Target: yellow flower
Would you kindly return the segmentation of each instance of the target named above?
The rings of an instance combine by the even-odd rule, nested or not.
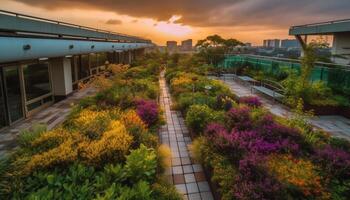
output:
[[[87,140],[79,144],[79,148],[80,156],[88,163],[93,164],[97,164],[102,161],[110,159],[122,159],[129,149],[133,139],[127,132],[125,126],[119,121],[111,121],[108,131],[104,132],[99,140],[95,140],[89,141]]]

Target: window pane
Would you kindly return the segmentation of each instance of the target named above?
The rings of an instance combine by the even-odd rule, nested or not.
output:
[[[90,75],[89,64],[89,56],[87,55],[82,55],[81,58],[81,65],[78,67],[80,67],[79,74],[79,79],[82,79],[88,77]]]
[[[6,127],[6,115],[5,104],[3,92],[2,81],[1,72],[0,74],[0,128],[4,127],[5,125]]]
[[[7,95],[8,108],[10,116],[9,117],[11,122],[15,122],[23,117],[22,102],[20,84],[19,74],[18,67],[16,66],[13,66],[9,67],[4,67],[3,69],[4,81],[6,86],[5,90]]]
[[[102,66],[106,64],[105,63],[107,60],[107,54],[105,53],[99,53],[98,55],[97,53],[98,59],[98,66]]]
[[[92,69],[97,67],[97,58],[96,54],[93,53],[89,55],[90,67]]]
[[[35,63],[37,64],[32,64],[24,66],[23,71],[24,75],[25,85],[26,97],[27,101],[31,100],[51,92],[48,64],[49,63]]]

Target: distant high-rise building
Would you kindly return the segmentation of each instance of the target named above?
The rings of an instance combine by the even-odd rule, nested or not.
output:
[[[175,41],[167,41],[166,44],[168,50],[171,51],[176,51],[177,49],[177,42]]]
[[[286,40],[282,40],[281,43],[281,47],[284,48],[288,48],[286,49],[293,48],[299,48],[301,47],[299,43],[296,39],[284,39]]]
[[[187,39],[189,40],[185,40],[181,42],[181,50],[184,51],[191,51],[193,46],[192,45],[192,39]]]
[[[264,40],[263,43],[263,47],[272,48],[280,48],[280,40],[278,39],[267,39],[269,40]]]

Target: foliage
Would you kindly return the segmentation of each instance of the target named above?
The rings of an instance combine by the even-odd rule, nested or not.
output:
[[[198,134],[203,132],[205,128],[210,122],[214,122],[223,121],[224,117],[223,113],[222,112],[218,112],[211,109],[208,106],[204,105],[194,105],[190,107],[188,112],[187,113],[185,121],[188,126],[193,132]]]
[[[146,182],[151,182],[155,181],[154,177],[156,173],[157,163],[157,157],[156,152],[154,149],[145,147],[144,145],[141,145],[139,149],[133,150],[131,152],[127,157],[125,166],[126,176],[130,179],[131,183],[136,183],[141,180],[148,181]]]
[[[240,103],[245,104],[252,107],[260,107],[262,104],[259,98],[254,96],[249,96],[245,97],[240,97],[239,100]]]
[[[328,199],[328,194],[324,190],[321,185],[320,180],[321,182],[321,177],[317,173],[317,169],[310,161],[294,158],[290,155],[271,155],[268,160],[268,166],[270,171],[275,175],[277,179],[285,184],[287,188],[291,193],[295,193],[299,195],[307,197],[312,196],[317,198]]]
[[[163,169],[169,162],[169,150],[158,146],[158,138],[155,132],[157,126],[161,123],[159,109],[156,101],[159,91],[158,75],[163,58],[159,59],[158,54],[147,55],[131,66],[123,65],[110,65],[108,70],[115,76],[108,78],[99,77],[95,79],[95,85],[98,89],[98,93],[94,96],[86,98],[75,105],[66,122],[61,126],[50,131],[46,131],[44,126],[35,126],[30,130],[23,132],[19,139],[20,145],[9,157],[0,161],[0,199],[132,199],[136,200],[143,199],[156,199],[161,198],[166,199],[170,196],[174,199],[180,199],[174,187],[163,183],[161,176]]]
[[[23,148],[28,147],[30,147],[31,142],[35,140],[37,138],[41,136],[41,134],[45,132],[47,128],[46,125],[38,124],[34,124],[29,130],[25,130],[21,131],[17,140],[18,144]]]
[[[158,157],[159,169],[160,171],[164,171],[167,168],[171,167],[171,152],[170,148],[166,145],[163,144],[159,146],[157,152]]]
[[[148,100],[150,101],[142,100],[138,100],[136,103],[136,111],[137,113],[140,117],[147,125],[149,127],[156,125],[159,119],[159,111],[157,103],[154,101]]]

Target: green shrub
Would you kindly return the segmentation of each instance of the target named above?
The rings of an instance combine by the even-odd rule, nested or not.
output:
[[[143,145],[141,145],[139,149],[133,150],[131,151],[130,155],[127,156],[126,160],[125,169],[126,175],[130,181],[132,183],[136,183],[141,180],[152,182],[155,180],[155,176],[157,167],[157,158],[156,151],[152,148],[148,148]]]
[[[211,122],[223,122],[224,120],[224,113],[222,112],[215,111],[210,108],[206,105],[192,105],[189,109],[186,115],[186,123],[191,130],[195,133],[198,134],[203,132],[207,125]]]
[[[165,180],[161,180],[156,183],[152,185],[153,195],[157,200],[181,200],[183,199],[181,195],[179,194],[174,186],[175,185],[170,184]]]
[[[46,132],[47,128],[47,126],[43,124],[34,124],[30,129],[21,131],[19,136],[17,140],[18,144],[23,148],[30,147],[31,142],[33,142],[36,138],[40,137],[42,133]]]
[[[212,97],[200,92],[197,92],[193,94],[192,93],[188,93],[180,94],[179,98],[177,99],[176,108],[184,112],[187,112],[188,108],[192,105],[194,104],[207,105],[211,108],[214,108],[216,104],[216,98],[214,97]]]

